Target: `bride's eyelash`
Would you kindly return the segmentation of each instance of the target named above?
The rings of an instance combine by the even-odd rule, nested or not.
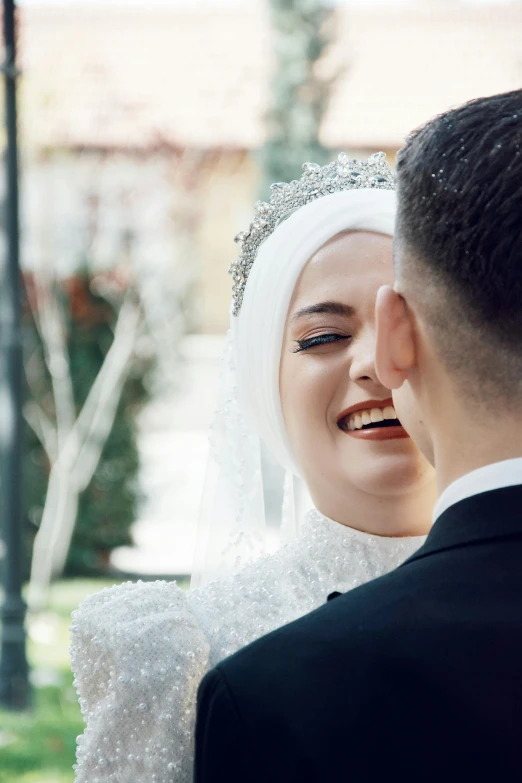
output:
[[[293,349],[294,354],[317,346],[335,342],[342,340],[350,339],[350,335],[345,335],[334,333],[325,334],[303,340],[296,340],[297,347]]]

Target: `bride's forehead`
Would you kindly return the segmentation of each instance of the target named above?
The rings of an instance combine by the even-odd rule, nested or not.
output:
[[[294,289],[288,314],[291,318],[297,311],[308,310],[321,302],[339,302],[356,310],[361,302],[375,297],[379,287],[393,282],[392,238],[387,235],[368,234],[355,238],[349,245],[345,242],[324,245],[310,260],[303,269]]]
[[[360,278],[382,273],[387,276],[393,269],[393,240],[391,236],[361,232],[342,235],[338,235],[330,240],[314,253],[304,266],[296,286],[296,290],[301,290],[305,287],[319,285],[329,278]]]

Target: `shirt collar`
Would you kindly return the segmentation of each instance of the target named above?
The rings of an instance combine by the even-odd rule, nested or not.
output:
[[[441,494],[433,510],[433,521],[435,522],[448,508],[461,501],[481,493],[522,484],[522,457],[490,464],[475,470],[461,477],[448,486]]]
[[[510,539],[522,540],[522,484],[519,484],[476,493],[460,500],[447,508],[434,524],[424,545],[406,561],[405,566],[412,562],[446,550],[465,547],[472,544]]]

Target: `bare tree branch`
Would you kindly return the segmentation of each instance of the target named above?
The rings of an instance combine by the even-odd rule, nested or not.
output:
[[[127,377],[141,319],[141,309],[133,300],[133,293],[128,293],[120,310],[114,332],[113,341],[85,402],[65,441],[61,443],[57,456],[52,464],[42,520],[35,539],[28,596],[29,608],[34,611],[46,605],[51,578],[63,569],[71,541],[79,503],[79,495],[89,484],[99,462],[104,445],[112,429],[123,386]]]
[[[82,492],[90,482],[100,458],[103,446],[112,429],[123,386],[128,374],[129,364],[135,345],[138,328],[141,318],[140,308],[128,299],[122,307],[115,330],[113,342],[100,371],[79,416],[76,424],[81,444],[74,471],[76,484]]]
[[[25,403],[23,410],[24,417],[27,422],[39,440],[47,455],[51,464],[57,459],[57,445],[56,430],[49,418],[38,404],[33,399]]]
[[[53,291],[48,275],[40,271],[35,274],[35,293],[46,362],[50,374],[55,405],[58,448],[61,449],[73,427],[75,416],[74,394],[70,372],[65,333],[64,315],[57,298]]]
[[[30,580],[28,588],[28,606],[30,611],[37,611],[42,609],[47,605],[49,589],[53,574],[54,552],[60,537],[66,530],[72,533],[77,513],[79,498],[79,493],[72,483],[70,475],[59,459],[51,468],[43,514],[39,530],[34,541]]]

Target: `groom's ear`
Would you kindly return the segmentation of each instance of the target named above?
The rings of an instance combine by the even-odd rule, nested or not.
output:
[[[415,365],[415,345],[413,324],[411,314],[403,297],[390,286],[384,286],[379,289],[376,304],[376,325],[377,329],[376,350],[376,370],[378,378],[382,385],[391,390],[400,388],[407,377],[409,372]]]

